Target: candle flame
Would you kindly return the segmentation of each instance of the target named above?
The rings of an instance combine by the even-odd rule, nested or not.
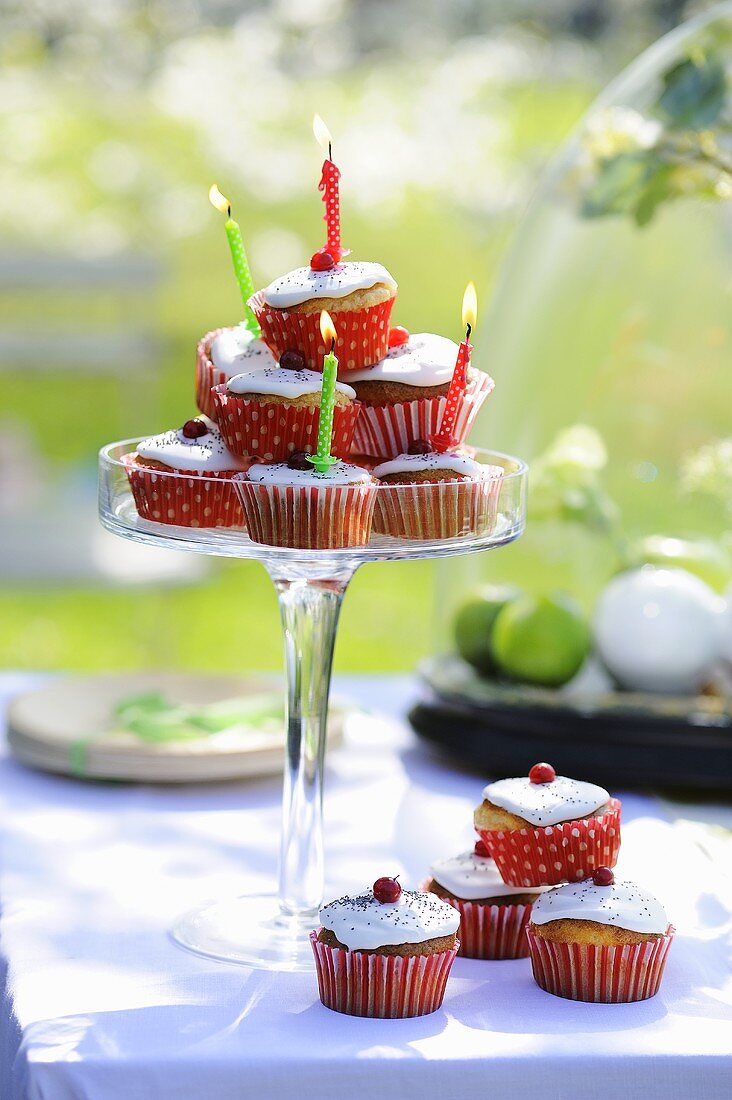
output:
[[[320,328],[321,334],[327,348],[329,349],[335,340],[337,335],[335,327],[329,313],[324,309],[320,315]]]
[[[209,200],[213,206],[223,214],[228,214],[230,210],[230,205],[229,201],[220,191],[216,183],[213,183],[209,191]]]
[[[477,295],[474,283],[470,281],[467,286],[464,293],[462,305],[462,322],[464,326],[474,328],[476,322],[477,312]]]
[[[330,132],[324,120],[316,113],[313,118],[313,132],[316,139],[322,149],[329,152],[332,141]]]

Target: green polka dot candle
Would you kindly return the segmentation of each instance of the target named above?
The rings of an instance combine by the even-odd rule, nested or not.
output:
[[[307,456],[318,473],[327,473],[330,466],[338,461],[331,454],[334,410],[338,365],[338,359],[334,352],[336,337],[336,330],[328,311],[322,310],[320,316],[320,330],[326,349],[330,349],[324,356],[316,455]]]
[[[213,206],[222,213],[227,214],[225,229],[231,253],[234,270],[241,295],[244,308],[244,322],[248,330],[252,332],[257,338],[262,334],[255,316],[247,303],[254,291],[254,288],[239,224],[231,216],[231,209],[229,201],[219,190],[217,184],[212,184],[209,193],[209,199]]]

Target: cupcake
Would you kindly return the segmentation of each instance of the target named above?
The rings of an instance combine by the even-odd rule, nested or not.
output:
[[[653,895],[629,881],[616,880],[610,867],[598,867],[592,876],[581,882],[564,885],[545,894],[535,903],[527,933],[534,977],[541,988],[554,995],[575,1000],[609,1003],[622,1003],[647,999],[655,995],[659,988],[674,930],[669,923],[662,905]]]
[[[325,270],[303,267],[286,274],[252,297],[249,302],[261,327],[263,338],[278,359],[288,350],[301,352],[309,369],[322,370],[325,348],[319,325],[321,309],[331,313],[337,332],[335,351],[339,359],[341,373],[372,365],[384,357],[388,352],[389,319],[397,291],[397,284],[387,270],[378,263],[340,262]]]
[[[244,522],[242,509],[232,479],[246,468],[247,463],[229,451],[216,424],[206,416],[187,421],[182,427],[140,441],[136,450],[122,456],[139,516],[147,520],[193,528],[242,526]]]
[[[360,453],[379,458],[390,458],[406,452],[415,441],[428,438],[438,432],[446,407],[446,398],[455,367],[458,347],[452,340],[430,333],[409,334],[404,328],[393,328],[390,333],[389,350],[385,358],[373,366],[349,373],[349,381],[363,407],[354,438],[354,448]],[[494,382],[487,374],[469,367],[466,389],[457,409],[453,432],[458,445],[464,441],[483,402],[493,389]]]
[[[395,879],[381,877],[372,888],[357,896],[345,896],[325,906],[320,912],[321,928],[311,934],[321,1001],[327,1008],[350,1015],[385,1018],[406,1018],[432,1013],[441,1006],[450,969],[459,948],[457,936],[460,917],[455,909],[431,894],[403,890]]]
[[[494,527],[502,472],[500,467],[478,463],[467,455],[456,451],[436,452],[428,441],[417,440],[409,451],[376,466],[372,473],[380,483],[374,515],[374,532],[411,540],[427,540],[450,539],[470,535],[488,535]]]
[[[290,351],[281,356],[280,365],[243,372],[234,376],[213,391],[217,420],[227,445],[234,455],[256,457],[268,463],[285,461],[292,453],[314,447],[317,439],[323,374],[306,368],[301,353]],[[354,430],[360,407],[355,400],[356,394],[350,386],[337,382],[333,418],[332,453],[339,458],[347,458],[350,453]]]
[[[215,420],[216,415],[213,397],[211,392],[214,386],[223,384],[235,375],[246,371],[275,366],[275,361],[267,345],[251,333],[243,323],[233,328],[218,329],[208,333],[198,343],[196,357],[196,403],[201,412]]]
[[[529,952],[526,937],[526,929],[534,902],[547,887],[528,888],[513,886],[504,882],[495,863],[490,857],[483,841],[478,840],[474,848],[457,856],[439,861],[431,867],[431,878],[423,884],[423,889],[436,895],[456,908],[460,914],[460,956],[478,959],[514,959],[527,956]]]
[[[250,537],[256,542],[272,546],[306,549],[331,549],[364,545],[369,539],[374,504],[375,480],[365,468],[338,461],[323,473],[317,472],[303,452],[297,452],[285,463],[253,464],[247,472],[236,478],[235,484],[241,498]]]
[[[484,800],[475,810],[474,825],[495,861],[505,882],[518,886],[550,885],[584,879],[598,866],[614,866],[620,846],[620,802],[599,786],[557,775],[552,765],[541,763],[533,766],[527,777],[510,778],[489,784],[483,791]]]

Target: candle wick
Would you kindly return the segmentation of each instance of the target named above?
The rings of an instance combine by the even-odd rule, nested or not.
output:
[[[466,328],[466,342],[469,342],[472,331],[472,327],[470,323],[467,323]]]
[[[335,345],[336,341],[335,338],[332,338],[331,343],[331,348],[330,350],[332,355],[334,353]]]
[[[332,144],[329,140],[328,147],[328,159],[332,161]]]
[[[231,218],[231,206],[232,205],[228,204],[227,209],[227,214],[228,218]]]

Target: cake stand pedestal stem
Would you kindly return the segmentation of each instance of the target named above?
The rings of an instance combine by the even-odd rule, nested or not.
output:
[[[284,772],[283,811],[279,871],[279,905],[283,921],[305,922],[310,928],[317,924],[318,911],[322,903],[324,882],[322,810],[324,765],[330,681],[337,626],[342,600],[353,572],[349,571],[334,577],[289,579],[271,574],[279,599],[284,641],[286,676],[286,755]]]

